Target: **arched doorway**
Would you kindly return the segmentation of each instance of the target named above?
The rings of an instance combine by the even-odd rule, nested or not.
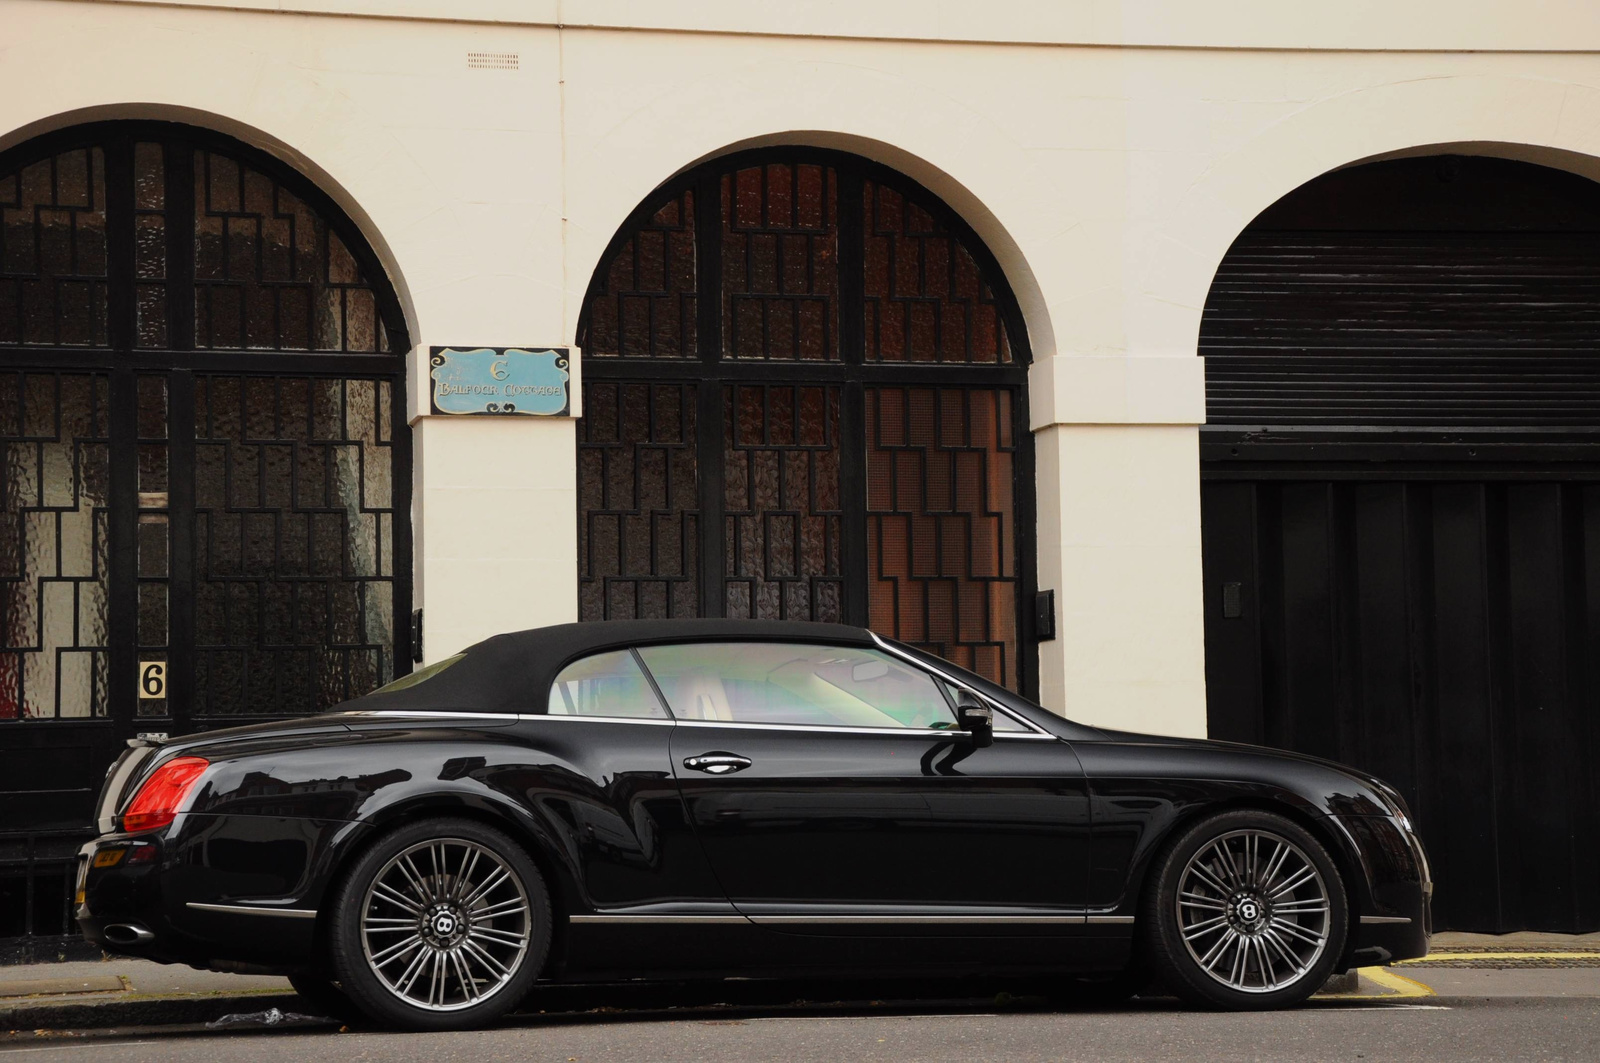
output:
[[[1600,430],[1600,185],[1562,171],[1502,159],[1437,155],[1356,166],[1321,177],[1272,205],[1238,238],[1219,269],[1204,312],[1200,348],[1207,359],[1208,423],[1202,432],[1204,553],[1210,734],[1295,749],[1361,765],[1396,784],[1410,801],[1435,865],[1437,926],[1475,931],[1600,930],[1600,858],[1589,843],[1600,826]]]
[[[0,832],[30,837],[25,878],[8,878],[0,936],[67,932],[63,862],[90,821],[104,770],[124,740],[140,732],[173,733],[319,711],[408,669],[403,618],[410,608],[410,458],[404,399],[405,325],[385,273],[353,224],[312,184],[270,156],[224,136],[173,123],[115,122],[76,127],[38,138],[0,155],[0,669]]]
[[[1026,414],[1027,341],[1018,307],[993,257],[965,224],[930,192],[902,175],[850,154],[807,149],[769,149],[724,157],[683,174],[652,194],[613,238],[587,292],[579,334],[584,356],[584,415],[579,431],[581,618],[719,616],[826,620],[866,625],[944,655],[1015,689],[1033,690],[1036,668],[1025,604],[1032,597],[1032,454]]]

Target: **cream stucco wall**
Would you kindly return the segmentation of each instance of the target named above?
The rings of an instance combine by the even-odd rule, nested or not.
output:
[[[6,0],[0,46],[0,145],[90,117],[166,116],[217,127],[275,152],[316,178],[367,231],[401,293],[416,344],[570,345],[584,290],[605,242],[649,189],[696,161],[751,143],[798,142],[845,147],[898,167],[942,194],[988,240],[1021,298],[1035,356],[1031,405],[1038,451],[1040,586],[1057,589],[1061,637],[1040,651],[1045,703],[1083,720],[1194,735],[1205,730],[1196,427],[1203,419],[1203,371],[1195,350],[1200,311],[1217,265],[1237,232],[1274,199],[1317,174],[1361,159],[1443,145],[1597,171],[1600,139],[1600,7],[1578,2],[1281,4],[1263,0],[957,4],[885,0],[756,4],[711,0],[231,0],[227,4]],[[497,630],[567,619],[576,615],[573,423],[448,422],[417,417],[417,598],[427,609],[430,659]],[[469,70],[467,51],[516,53],[519,70]]]

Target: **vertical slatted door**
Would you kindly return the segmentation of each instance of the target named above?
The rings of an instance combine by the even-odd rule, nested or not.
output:
[[[1353,168],[1319,180],[1274,205],[1237,242],[1220,269],[1206,309],[1200,346],[1207,359],[1209,425],[1202,432],[1202,507],[1209,718],[1212,736],[1290,748],[1355,764],[1396,783],[1411,803],[1434,864],[1436,927],[1471,931],[1600,930],[1600,694],[1600,232],[1600,186],[1568,174],[1491,159],[1420,159]]]

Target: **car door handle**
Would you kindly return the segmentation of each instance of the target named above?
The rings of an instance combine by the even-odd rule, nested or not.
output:
[[[717,751],[686,758],[683,763],[686,768],[715,775],[729,774],[750,767],[753,761],[745,757],[727,752]]]

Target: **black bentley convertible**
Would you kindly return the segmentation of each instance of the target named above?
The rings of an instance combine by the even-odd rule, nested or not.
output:
[[[99,805],[99,837],[80,852],[77,919],[87,937],[112,951],[224,970],[284,972],[313,1001],[417,1030],[484,1024],[521,1002],[538,981],[960,973],[1093,980],[1112,993],[1149,973],[1187,1001],[1220,1008],[1278,1007],[1302,1001],[1334,971],[1427,953],[1432,882],[1401,798],[1378,779],[1328,762],[1251,747],[1116,732],[1069,722],[961,668],[858,628],[789,622],[691,621],[580,623],[497,636],[316,718],[215,732],[156,744],[135,741],[110,772]]]

